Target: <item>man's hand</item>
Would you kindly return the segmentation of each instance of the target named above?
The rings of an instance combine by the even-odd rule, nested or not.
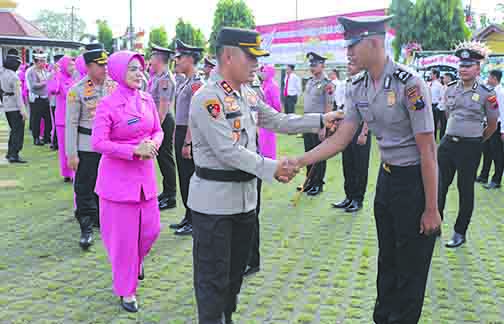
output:
[[[327,130],[328,129],[324,128],[320,130],[319,133],[319,137],[320,141],[324,141],[326,137]]]
[[[28,116],[25,110],[22,110],[21,109],[20,114],[22,117],[23,121],[26,121],[28,118]]]
[[[340,122],[343,120],[344,116],[344,112],[342,111],[332,111],[325,114],[324,115],[324,123],[326,128],[328,128],[330,133],[334,133],[338,127]]]
[[[366,134],[361,134],[358,136],[357,143],[359,145],[364,145],[366,144],[368,135]]]
[[[192,159],[191,149],[191,145],[187,145],[184,144],[183,148],[182,146],[182,157],[185,159]]]
[[[299,168],[296,160],[283,158],[278,161],[276,172],[274,176],[276,180],[283,183],[287,183],[291,181],[299,172],[300,168]]]
[[[434,210],[425,210],[421,218],[420,229],[420,234],[423,234],[427,236],[435,234],[439,231],[440,231],[440,227],[442,222],[439,211],[436,209],[432,209]]]
[[[74,171],[78,171],[77,170],[79,164],[79,160],[78,156],[72,156],[68,158],[68,162],[67,163],[69,168]]]

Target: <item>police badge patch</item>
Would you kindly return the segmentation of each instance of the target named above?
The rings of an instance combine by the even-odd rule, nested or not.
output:
[[[206,104],[204,104],[207,110],[212,117],[212,118],[216,119],[220,116],[221,110],[220,104],[218,100],[214,99],[213,100],[209,100],[204,103]]]

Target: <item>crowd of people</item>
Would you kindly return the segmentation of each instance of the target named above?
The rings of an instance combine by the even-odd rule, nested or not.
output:
[[[483,142],[488,145],[484,167],[478,181],[487,182],[491,160],[496,164],[496,172],[487,188],[499,188],[504,164],[504,153],[498,124],[501,72],[492,70],[488,86],[479,81],[480,63],[488,54],[482,46],[464,42],[454,53],[460,58],[459,78],[433,70],[430,87],[418,76],[386,55],[384,42],[387,18],[341,18],[348,54],[347,82],[340,80],[338,69],[325,73],[326,57],[314,52],[307,53],[311,74],[304,87],[292,64],[288,66],[282,89],[275,80],[276,70],[270,65],[259,66],[258,59],[269,55],[256,31],[224,27],[218,35],[215,60],[202,57],[203,49],[177,41],[175,50],[153,45],[149,63],[141,54],[129,51],[116,52],[109,57],[102,44],[89,44],[80,57],[60,56],[55,64],[47,65],[47,55],[39,53],[34,56],[34,65],[26,70],[16,50],[9,51],[0,74],[3,104],[11,129],[7,159],[12,163],[25,163],[19,154],[22,148],[25,121],[29,117],[34,145],[50,144],[59,151],[60,169],[64,181],[73,183],[75,212],[81,231],[79,243],[84,251],[93,244],[94,228],[99,228],[112,267],[113,289],[125,311],[138,312],[136,290],[140,280],[145,279],[144,260],[160,234],[160,210],[176,208],[179,191],[185,212],[179,223],[171,225],[177,235],[192,235],[194,283],[199,320],[201,324],[231,323],[244,276],[260,271],[259,236],[260,193],[263,181],[288,183],[306,166],[306,180],[297,190],[315,197],[323,192],[327,159],[342,151],[345,199],[332,205],[349,213],[362,209],[367,184],[372,133],[382,155],[374,207],[379,249],[377,295],[373,318],[376,323],[417,323],[420,317],[434,245],[439,235],[447,191],[457,172],[460,209],[452,238],[445,246],[454,248],[464,244],[474,205],[474,185]],[[275,132],[302,135],[306,154],[298,157],[277,158]],[[304,116],[294,114],[298,98],[303,95]],[[162,174],[162,189],[158,194],[155,159]],[[437,147],[436,136],[439,130],[441,144]]]

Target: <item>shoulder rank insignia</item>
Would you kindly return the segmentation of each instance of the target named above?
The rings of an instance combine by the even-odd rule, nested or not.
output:
[[[396,79],[397,79],[404,84],[406,84],[409,79],[413,76],[412,74],[406,71],[401,69],[397,69],[393,74]]]
[[[367,78],[367,74],[365,73],[363,73],[363,74],[355,79],[352,83],[352,85],[355,85],[361,82],[365,79]]]
[[[448,87],[452,86],[457,84],[459,82],[456,80],[454,81],[453,81],[447,84]]]
[[[205,101],[204,105],[211,116],[212,118],[216,119],[220,116],[221,112],[221,108],[220,103],[217,99],[213,99]]]
[[[390,90],[391,85],[391,81],[392,81],[391,77],[388,75],[387,75],[384,80],[384,89],[388,90],[389,88]]]
[[[490,92],[494,90],[494,88],[483,84],[480,84],[481,87],[488,92]]]
[[[229,84],[227,81],[224,80],[220,82],[220,85],[226,93],[228,95],[232,94],[233,93],[233,89]]]

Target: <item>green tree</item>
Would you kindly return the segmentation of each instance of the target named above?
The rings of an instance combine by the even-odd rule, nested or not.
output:
[[[179,39],[183,42],[189,45],[199,47],[206,47],[206,41],[204,36],[202,32],[199,28],[196,28],[189,22],[184,21],[182,18],[178,18],[175,30],[175,36],[172,41],[171,46],[173,49],[175,46],[175,39]]]
[[[104,44],[105,49],[110,53],[114,52],[113,51],[113,34],[111,29],[106,20],[97,20],[96,23],[98,28],[98,32],[97,37],[99,42]]]
[[[210,53],[215,54],[216,37],[222,27],[234,27],[251,29],[255,28],[255,18],[251,10],[243,0],[219,0],[214,16],[212,31],[209,42],[209,49]]]
[[[166,31],[164,27],[162,26],[157,28],[152,29],[149,33],[149,37],[148,46],[146,50],[145,51],[147,57],[150,57],[151,51],[151,46],[154,44],[163,47],[168,47],[168,36]]]
[[[45,9],[38,13],[33,23],[50,38],[68,40],[79,39],[86,29],[86,24],[83,19],[75,15],[72,17],[70,13],[58,12]]]
[[[471,33],[465,22],[465,17],[461,0],[417,0],[414,4],[409,0],[392,0],[390,7],[390,13],[395,15],[391,25],[396,31],[396,38],[394,44],[395,52],[398,57],[401,47],[407,43],[415,41],[421,44],[424,50],[447,50],[451,49],[459,42],[470,38]]]

